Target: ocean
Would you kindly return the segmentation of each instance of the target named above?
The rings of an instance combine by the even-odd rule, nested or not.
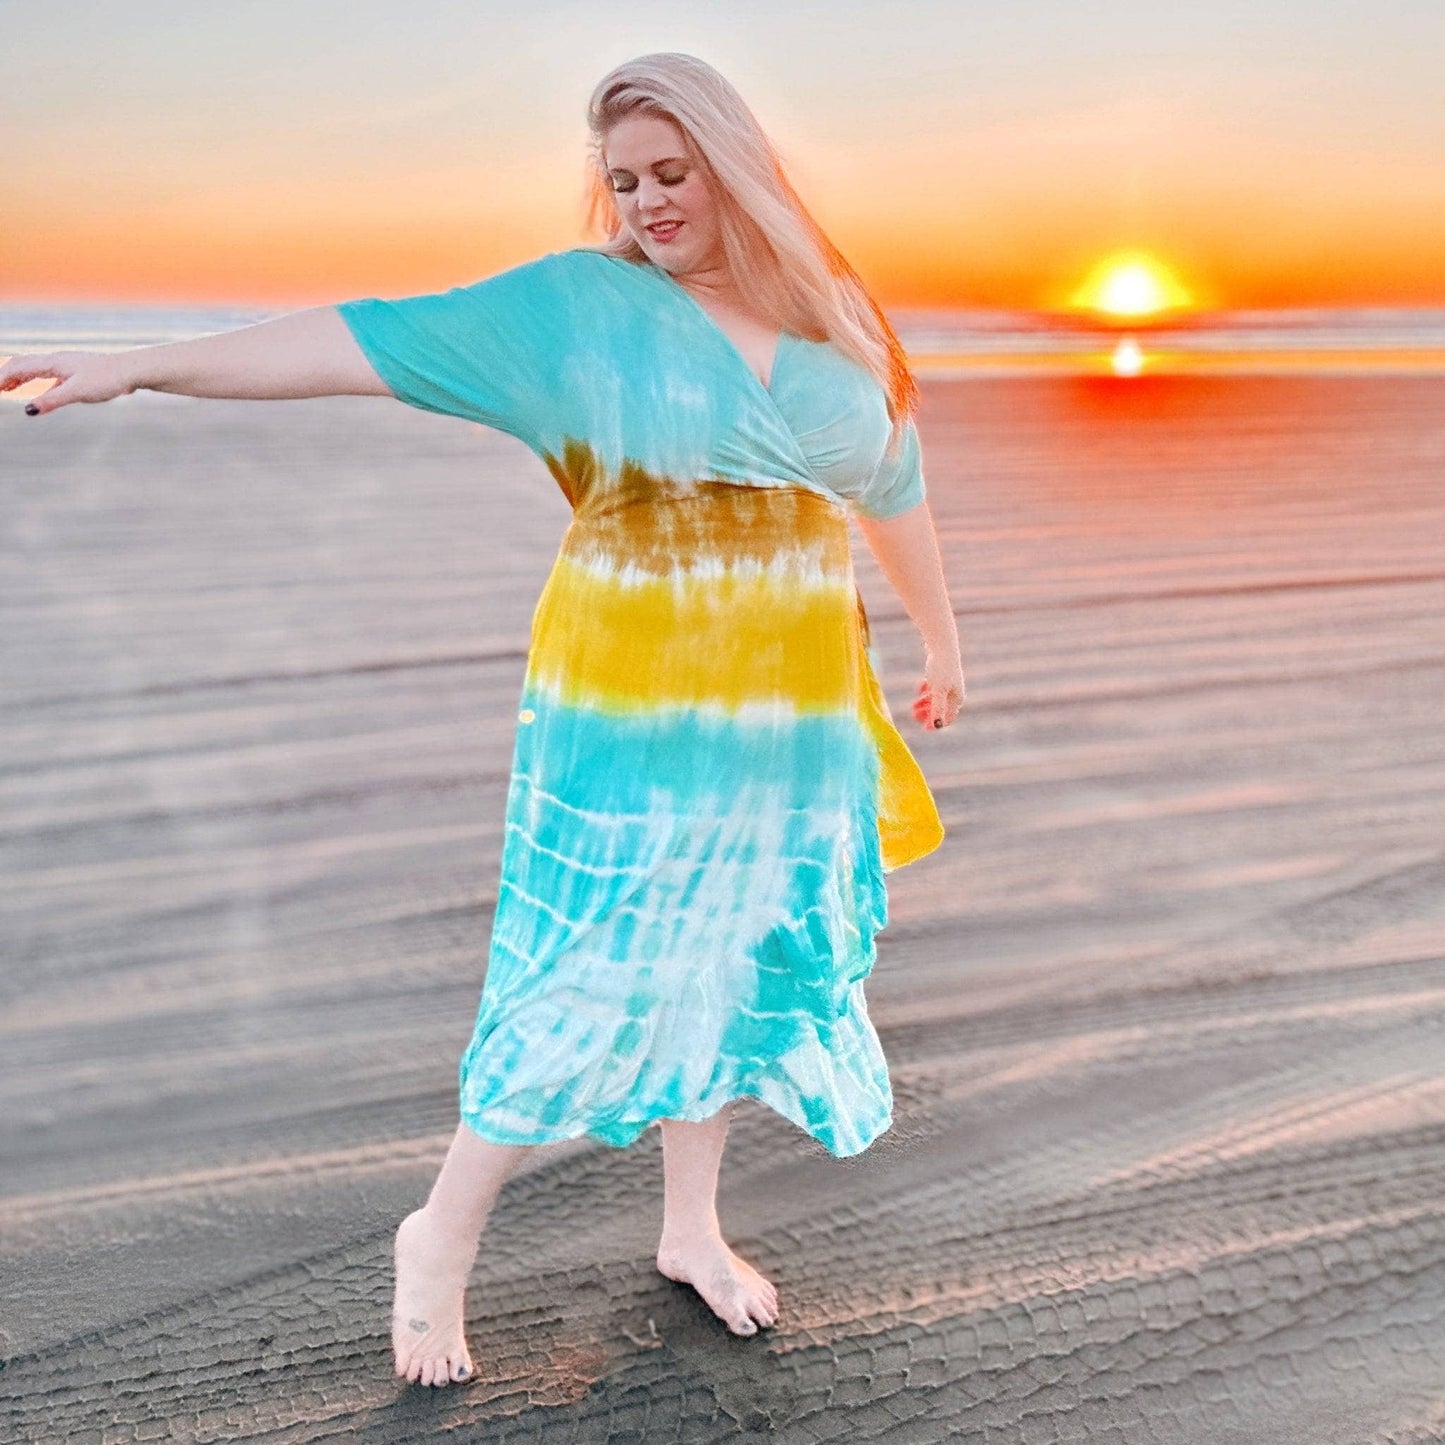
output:
[[[1293,374],[1328,372],[1425,374],[1445,372],[1445,308],[1358,307],[1225,310],[1147,319],[1097,320],[1083,314],[987,308],[897,308],[888,313],[921,378],[1122,371]],[[0,355],[63,349],[114,351],[214,334],[274,318],[285,311],[244,306],[188,306],[10,303],[0,303]]]

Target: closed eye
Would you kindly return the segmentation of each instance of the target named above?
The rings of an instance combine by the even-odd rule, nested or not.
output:
[[[659,178],[661,185],[668,187],[673,187],[680,184],[685,180],[687,176],[678,176],[669,178]],[[630,192],[636,188],[636,182],[626,185],[614,184],[614,191],[618,193]]]

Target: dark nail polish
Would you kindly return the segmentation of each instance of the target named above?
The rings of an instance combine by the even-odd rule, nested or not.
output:
[[[940,717],[939,719],[935,719],[933,724],[935,728],[941,728],[943,725],[943,721]]]
[[[28,403],[25,407],[26,414],[32,416],[40,414],[38,408],[34,403]]]

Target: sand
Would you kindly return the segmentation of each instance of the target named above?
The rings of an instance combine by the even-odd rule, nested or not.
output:
[[[511,438],[372,398],[255,404],[144,395],[33,420],[2,406],[5,540],[0,715],[4,853],[0,1440],[821,1440],[1401,1445],[1445,1439],[1445,486],[1445,379],[1384,376],[929,381],[921,418],[929,483],[966,647],[969,709],[947,733],[923,735],[906,714],[921,659],[912,629],[860,541],[859,569],[895,710],[934,786],[950,834],[939,852],[891,876],[891,917],[868,993],[895,1082],[896,1125],[865,1154],[841,1162],[762,1105],[740,1105],[724,1161],[719,1210],[729,1240],[779,1285],[780,1324],[741,1340],[652,1267],[662,1199],[658,1132],[622,1152],[583,1140],[532,1152],[493,1214],[468,1296],[475,1381],[434,1392],[396,1380],[389,1363],[390,1233],[425,1194],[455,1124],[455,1075],[481,986],[526,625],[568,512],[541,463]]]

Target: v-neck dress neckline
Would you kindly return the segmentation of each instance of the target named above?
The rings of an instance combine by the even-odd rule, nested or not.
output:
[[[780,327],[769,369],[768,381],[764,383],[737,345],[700,302],[664,268],[649,260],[641,263],[642,268],[655,274],[667,288],[676,293],[684,300],[748,375],[755,386],[767,399],[769,403],[776,405],[779,367],[787,347],[791,333]]]

